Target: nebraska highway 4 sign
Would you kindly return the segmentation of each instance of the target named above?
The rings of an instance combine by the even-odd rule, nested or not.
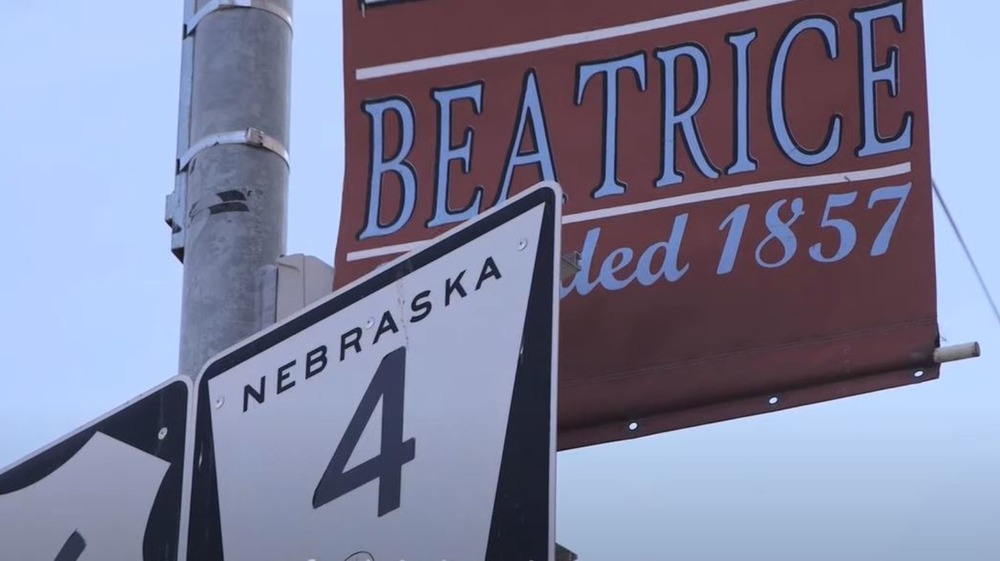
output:
[[[300,313],[211,360],[196,382],[197,418],[194,433],[190,558],[206,561],[487,560],[551,560],[554,556],[555,393],[561,189],[545,182],[355,282]]]
[[[184,558],[180,550],[187,509],[184,494],[184,471],[190,389],[189,377],[177,377],[137,398],[0,472],[0,558],[15,561],[77,561],[100,560],[174,561]]]

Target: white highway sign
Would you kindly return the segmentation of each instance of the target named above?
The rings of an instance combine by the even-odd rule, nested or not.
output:
[[[558,283],[562,194],[557,184],[539,184],[350,285],[279,324],[214,358],[196,380],[197,419],[195,429],[191,527],[188,558],[206,561],[412,561],[545,561],[553,559]]]
[[[15,561],[88,561],[95,560],[174,561],[185,559],[180,549],[187,509],[184,493],[185,450],[190,404],[190,378],[177,377],[133,400],[0,472],[0,558]]]

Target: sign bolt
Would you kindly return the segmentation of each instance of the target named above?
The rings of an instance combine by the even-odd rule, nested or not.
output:
[[[217,409],[222,407],[225,401],[225,400],[224,396],[221,396],[217,397],[214,403]]]
[[[163,440],[165,439],[168,433],[168,429],[166,427],[162,427],[158,432],[158,439],[162,441]]]
[[[517,245],[517,249],[520,251],[523,250],[527,247],[528,241],[526,238],[522,238],[518,241]]]

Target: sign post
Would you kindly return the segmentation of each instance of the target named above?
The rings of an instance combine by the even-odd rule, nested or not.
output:
[[[564,449],[646,435],[936,379],[938,336],[929,134],[922,0],[636,0],[615,4],[558,0],[372,2],[344,2],[346,170],[333,283],[342,286],[541,180],[558,181],[566,191],[563,246],[581,254],[580,271],[562,286],[559,448]]]
[[[555,392],[561,192],[556,184],[542,184],[449,232],[418,251],[395,260],[282,323],[242,343],[211,361],[196,380],[195,462],[192,487],[191,538],[187,558],[209,561],[464,559],[551,561],[554,557]]]
[[[184,478],[191,379],[181,375],[109,413],[0,472],[0,554],[5,559],[21,561],[61,561],[129,559],[139,561],[176,561],[185,559],[178,546],[186,539],[187,499]]]

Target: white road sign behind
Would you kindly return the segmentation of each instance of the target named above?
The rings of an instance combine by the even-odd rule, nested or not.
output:
[[[0,472],[0,558],[21,561],[82,561],[95,560],[176,561],[185,559],[180,547],[185,538],[187,508],[184,482],[186,438],[190,404],[190,378],[176,377],[62,438]]]

